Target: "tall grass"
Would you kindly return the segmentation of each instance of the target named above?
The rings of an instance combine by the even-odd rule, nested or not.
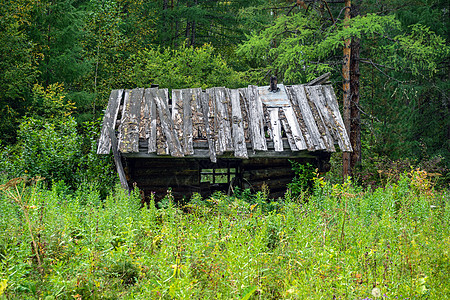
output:
[[[446,299],[450,293],[450,207],[448,191],[435,192],[425,174],[415,171],[401,177],[397,183],[372,191],[366,191],[349,183],[332,185],[317,179],[315,193],[300,200],[289,196],[270,203],[263,191],[249,199],[216,194],[206,200],[195,195],[187,206],[178,207],[168,197],[163,208],[157,209],[153,201],[142,209],[138,190],[128,195],[118,187],[103,201],[95,184],[86,184],[73,193],[61,182],[55,183],[50,190],[38,183],[14,182],[3,185],[0,203],[0,298],[10,299],[314,299]],[[20,193],[22,202],[15,201],[10,192]]]

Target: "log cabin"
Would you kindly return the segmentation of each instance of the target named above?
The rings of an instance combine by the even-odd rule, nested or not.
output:
[[[264,185],[269,189],[271,199],[282,196],[286,190],[286,184],[292,181],[294,174],[291,167],[291,161],[313,164],[320,172],[328,172],[330,155],[338,148],[345,152],[352,151],[348,136],[344,126],[333,87],[329,84],[321,84],[328,79],[326,74],[311,82],[301,85],[287,85],[279,84],[275,90],[266,86],[250,86],[246,88],[232,89],[217,87],[204,90],[197,88],[171,90],[170,96],[168,89],[156,87],[112,91],[105,113],[97,150],[97,154],[106,155],[112,151],[123,188],[135,185],[148,197],[152,192],[157,200],[163,198],[170,187],[174,197],[178,199],[198,193],[205,197],[218,190],[229,192],[235,187],[257,191]]]

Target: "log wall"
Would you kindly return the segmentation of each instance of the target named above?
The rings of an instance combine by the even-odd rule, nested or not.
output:
[[[282,158],[228,159],[219,159],[214,163],[207,159],[182,159],[169,157],[156,159],[140,158],[129,158],[123,158],[128,182],[130,186],[137,185],[144,193],[147,198],[154,192],[156,201],[162,199],[167,193],[168,188],[172,188],[172,193],[175,199],[190,198],[193,193],[200,193],[203,197],[207,197],[214,191],[220,189],[226,192],[230,191],[228,185],[221,184],[213,186],[207,183],[201,183],[201,177],[200,173],[202,169],[221,168],[236,168],[240,171],[233,184],[245,189],[249,187],[253,192],[260,191],[264,184],[270,189],[269,197],[274,198],[283,196],[286,190],[286,185],[291,182],[295,174],[288,159]],[[290,159],[302,163],[309,163],[318,168],[321,173],[329,170],[329,154],[322,153],[316,158],[302,158]]]

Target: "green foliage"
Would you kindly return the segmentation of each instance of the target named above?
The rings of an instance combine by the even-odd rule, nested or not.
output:
[[[170,298],[229,298],[248,299],[256,296],[266,299],[280,298],[319,299],[336,297],[356,299],[371,298],[375,287],[387,298],[421,298],[444,299],[449,292],[450,204],[448,191],[438,192],[433,189],[429,176],[423,171],[415,170],[399,177],[398,181],[373,191],[365,191],[350,181],[332,185],[322,180],[316,181],[316,189],[303,204],[290,197],[274,211],[263,211],[257,199],[254,205],[235,197],[218,193],[207,199],[195,196],[189,204],[181,209],[172,204],[157,210],[153,201],[145,208],[141,208],[139,191],[133,191],[130,195],[117,186],[103,202],[95,185],[85,184],[72,194],[63,182],[55,183],[50,191],[38,183],[14,180],[0,186],[0,279],[2,296],[11,299],[36,298],[123,298],[127,299]]]
[[[295,175],[291,183],[290,182],[287,186],[290,191],[292,197],[298,197],[306,193],[312,193],[314,186],[314,180],[316,176],[316,171],[312,165],[308,163],[305,164],[294,161],[290,161],[292,165],[292,170],[294,171]]]
[[[199,87],[204,88],[217,86],[238,87],[243,84],[239,73],[234,71],[228,66],[226,62],[215,50],[211,45],[207,44],[197,48],[184,46],[178,49],[171,49],[169,48],[144,50],[132,56],[130,65],[134,66],[129,80],[133,86],[149,86],[152,84],[158,84],[162,87],[171,89],[178,88],[192,88]]]
[[[54,119],[65,118],[71,115],[76,107],[74,105],[71,101],[67,99],[67,95],[64,88],[62,84],[55,83],[50,85],[46,88],[45,88],[38,84],[35,84],[33,88],[33,105],[30,109],[30,113],[36,117],[40,117],[44,119]]]
[[[76,128],[76,123],[73,118],[69,118],[57,124],[44,121],[32,118],[25,118],[20,126],[18,134],[19,143],[18,146],[20,150],[16,161],[18,175],[34,177],[39,175],[50,180],[63,180],[71,184],[75,181],[74,174],[80,153],[80,140]]]

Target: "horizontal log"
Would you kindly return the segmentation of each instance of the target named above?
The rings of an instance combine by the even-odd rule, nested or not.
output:
[[[257,169],[243,172],[242,175],[243,178],[250,181],[259,180],[273,179],[281,177],[291,177],[291,178],[295,175],[293,170],[290,168],[270,168],[266,169]]]
[[[279,152],[272,150],[268,150],[266,151],[248,151],[249,160],[251,158],[297,158],[301,157],[308,158],[316,158],[315,152],[301,151],[287,151]],[[142,149],[137,153],[123,153],[122,156],[129,158],[170,158],[170,155],[158,155],[154,153],[146,153],[146,150]],[[184,156],[187,158],[200,158],[202,159],[210,157],[208,149],[194,149],[194,154]],[[217,155],[217,158],[235,158],[233,152],[225,152],[221,155]]]
[[[264,184],[268,186],[269,190],[280,190],[286,187],[286,185],[292,181],[292,177],[285,177],[281,178],[275,179],[270,179],[258,181],[256,181],[246,182],[244,179],[244,188],[251,188],[257,191],[261,190],[261,189]]]
[[[136,169],[130,170],[129,173],[132,178],[136,178],[148,176],[156,176],[160,177],[177,176],[197,176],[199,173],[199,169],[182,169],[184,168],[176,169],[167,169],[167,170],[155,168],[149,169],[138,168]]]
[[[196,175],[192,176],[173,175],[167,176],[154,176],[130,178],[131,183],[136,182],[137,186],[155,186],[170,187],[168,186],[177,187],[186,185],[193,186],[198,186],[200,183],[200,177],[197,173]]]

